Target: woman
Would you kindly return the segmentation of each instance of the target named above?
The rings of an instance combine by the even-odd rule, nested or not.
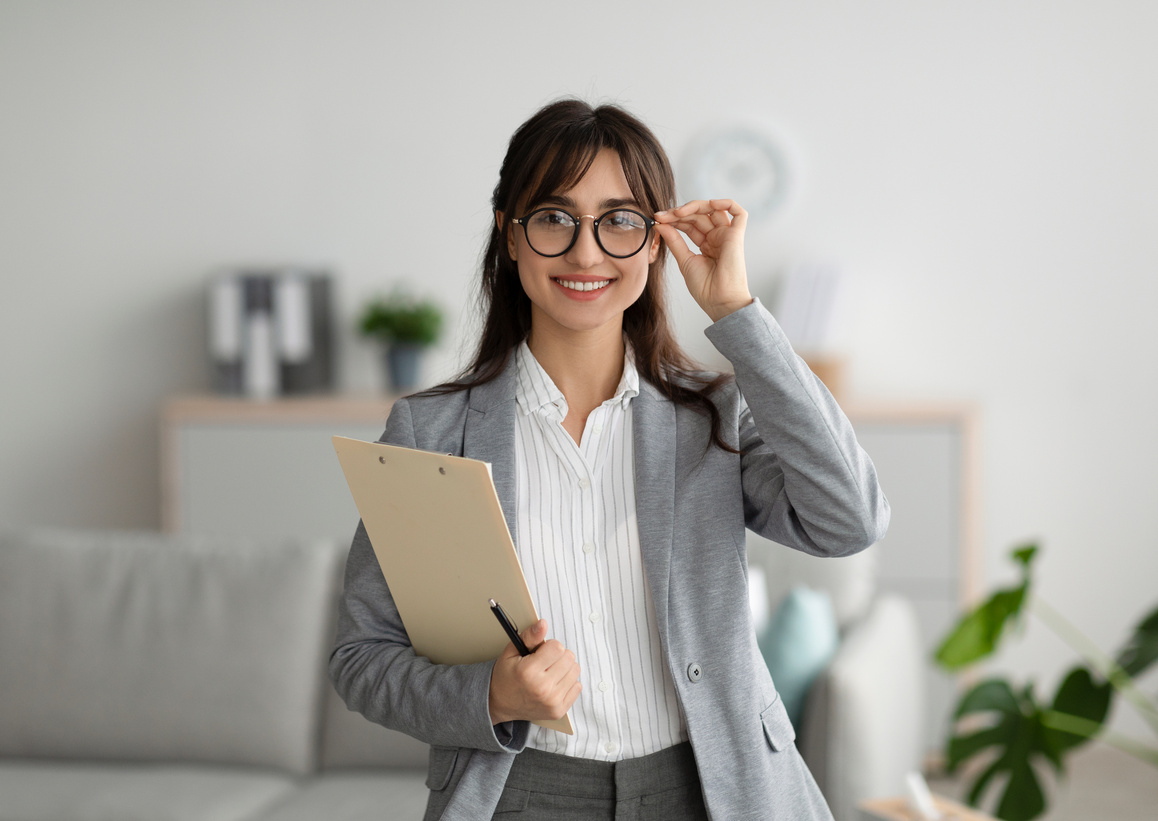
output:
[[[482,292],[486,320],[474,362],[461,380],[395,403],[382,442],[488,460],[541,621],[522,632],[533,653],[522,658],[511,645],[492,663],[436,666],[413,652],[363,528],[352,545],[330,676],[351,710],[431,744],[427,819],[544,818],[832,818],[793,743],[794,732],[759,653],[748,609],[744,526],[785,545],[824,557],[851,554],[879,540],[888,524],[888,506],[871,465],[835,401],[790,348],[775,321],[748,290],[742,251],[747,212],[731,200],[693,201],[676,208],[671,166],[651,131],[622,109],[567,100],[544,107],[514,134],[493,197],[495,220],[483,265]],[[735,368],[735,380],[697,372],[675,342],[665,314],[664,265],[670,248],[692,296],[714,322],[705,333]],[[566,714],[576,730],[569,736],[530,723]]]

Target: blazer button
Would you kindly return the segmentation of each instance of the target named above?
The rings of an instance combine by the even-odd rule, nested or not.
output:
[[[697,682],[701,680],[703,673],[701,666],[697,663],[693,662],[687,669],[687,674],[690,681]]]

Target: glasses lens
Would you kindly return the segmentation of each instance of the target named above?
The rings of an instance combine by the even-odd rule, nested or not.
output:
[[[645,244],[648,233],[648,226],[642,215],[630,210],[617,210],[606,213],[600,220],[598,228],[598,239],[606,252],[617,257],[626,257],[637,253]]]
[[[575,219],[565,211],[546,209],[534,212],[527,220],[526,225],[527,239],[533,250],[542,255],[551,256],[563,253],[571,243],[577,223]]]

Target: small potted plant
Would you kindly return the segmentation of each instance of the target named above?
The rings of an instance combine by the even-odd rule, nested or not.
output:
[[[436,304],[430,301],[416,299],[397,290],[389,296],[374,298],[365,305],[359,320],[359,329],[363,335],[377,339],[385,344],[388,379],[391,392],[404,393],[417,387],[419,365],[422,352],[439,338],[442,327],[442,312]]]

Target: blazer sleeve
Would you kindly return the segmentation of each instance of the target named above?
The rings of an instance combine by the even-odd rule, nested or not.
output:
[[[883,537],[890,518],[889,504],[878,483],[874,465],[856,440],[854,429],[829,392],[794,351],[778,323],[757,299],[751,304],[710,325],[705,332],[717,349],[732,363],[741,395],[738,409],[742,483],[746,524],[750,529],[774,541],[819,556],[842,556],[865,549]]]
[[[344,590],[339,602],[337,635],[328,670],[335,688],[349,708],[376,722],[435,746],[475,748],[500,752],[518,752],[525,745],[529,728],[528,722],[512,722],[492,727],[489,711],[489,688],[494,661],[465,665],[438,665],[414,652],[363,524],[359,522],[346,563]],[[393,406],[381,441],[395,446],[416,447],[410,403],[404,398]]]

